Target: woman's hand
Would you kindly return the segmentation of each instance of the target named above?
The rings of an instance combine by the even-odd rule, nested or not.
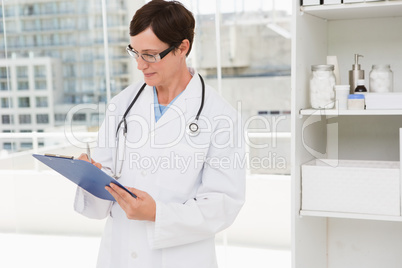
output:
[[[77,159],[82,160],[89,162],[89,160],[87,154],[82,153]],[[102,168],[102,165],[100,163],[96,162],[92,159],[91,158],[91,163],[100,169]]]
[[[110,186],[106,186],[105,188],[116,200],[121,207],[125,212],[128,219],[136,220],[140,220],[155,221],[156,209],[156,204],[153,198],[147,193],[131,187],[126,188],[138,197],[136,198],[133,197],[123,189],[115,184],[111,183]]]

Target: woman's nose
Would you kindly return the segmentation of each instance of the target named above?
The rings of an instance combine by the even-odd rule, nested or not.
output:
[[[139,57],[137,60],[137,69],[139,70],[143,70],[147,68],[148,67],[148,63],[144,60],[143,61],[142,57]]]

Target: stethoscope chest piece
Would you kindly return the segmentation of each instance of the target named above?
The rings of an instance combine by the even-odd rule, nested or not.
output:
[[[127,124],[126,117],[129,112],[142,92],[146,86],[146,83],[144,83],[126,110],[122,118],[117,127],[116,134],[116,144],[117,146],[115,154],[115,171],[113,177],[116,179],[120,178],[122,173],[124,157],[125,157],[127,137]],[[200,115],[203,108],[205,95],[205,86],[203,78],[199,75],[202,86],[201,104],[197,113],[194,120],[186,126],[186,131],[188,135],[193,137],[198,135],[200,133],[200,129],[197,123]],[[122,130],[124,140],[122,145],[123,149],[122,155],[119,154],[119,130]],[[118,169],[118,160],[121,155],[120,166]]]
[[[199,134],[200,130],[198,124],[197,125],[196,121],[195,121],[191,122],[191,123],[187,125],[186,130],[187,134],[190,136],[197,136]]]

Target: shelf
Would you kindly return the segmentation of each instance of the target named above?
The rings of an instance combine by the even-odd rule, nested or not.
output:
[[[323,19],[332,20],[355,19],[373,18],[388,17],[402,17],[402,1],[386,1],[384,2],[360,3],[330,5],[304,6],[300,7],[300,11]]]
[[[369,110],[353,110],[333,108],[321,109],[313,109],[309,103],[309,78],[311,74],[310,65],[325,62],[327,55],[337,55],[340,63],[342,80],[347,83],[351,55],[360,52],[366,56],[363,63],[372,64],[385,62],[393,65],[395,93],[402,93],[400,75],[402,68],[398,57],[401,53],[402,38],[399,34],[402,24],[402,0],[357,3],[309,6],[300,7],[300,1],[294,0],[293,20],[295,43],[292,49],[294,71],[292,75],[293,94],[292,111],[296,118],[292,122],[292,150],[293,162],[291,171],[292,203],[292,245],[297,254],[293,254],[292,262],[296,268],[325,267],[376,267],[389,266],[395,263],[402,267],[402,256],[399,251],[401,240],[394,234],[402,231],[401,195],[402,129],[402,107],[388,105],[384,106],[368,106]],[[377,172],[371,172],[378,166],[368,163],[367,172],[354,164],[334,167],[334,163],[328,163],[330,159],[351,161],[368,161],[374,160],[399,162],[392,171],[392,179],[379,168]],[[327,158],[323,165],[311,170],[310,174],[306,174],[305,164],[318,158]],[[385,255],[390,256],[391,262],[380,257]],[[381,241],[386,247],[378,247],[377,241]],[[392,96],[392,102],[400,103]],[[350,249],[358,249],[358,253]]]
[[[327,115],[337,116],[346,115],[344,116],[353,115],[402,115],[402,110],[347,110],[327,109],[304,109],[300,110],[300,115],[318,115],[316,116]]]
[[[401,216],[397,216],[375,215],[366,214],[348,213],[332,212],[318,211],[311,211],[301,210],[300,212],[300,216],[308,216],[321,217],[336,218],[353,219],[372,220],[389,221],[402,222],[402,218]]]

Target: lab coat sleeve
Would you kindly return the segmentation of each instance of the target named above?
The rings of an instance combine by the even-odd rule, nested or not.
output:
[[[240,210],[245,200],[245,169],[243,160],[245,156],[244,149],[244,145],[238,145],[237,142],[240,138],[240,143],[243,144],[241,130],[229,131],[222,131],[222,127],[216,132],[215,139],[216,144],[223,144],[230,139],[234,139],[233,147],[229,145],[222,148],[211,146],[208,151],[207,160],[202,171],[202,181],[199,187],[195,198],[188,200],[185,204],[171,203],[165,204],[156,200],[156,221],[148,224],[148,234],[150,246],[155,249],[182,245],[199,241],[213,237],[215,234],[231,225],[234,221]],[[208,159],[213,160],[208,164]]]
[[[108,200],[101,199],[93,195],[80,187],[77,187],[75,199],[74,203],[74,207],[75,211],[89,218],[96,219],[102,219],[109,215],[110,209],[113,202]],[[98,144],[96,148],[92,151],[92,157],[95,161],[100,163],[104,166],[110,167],[112,162],[112,156],[111,149],[107,147],[105,143],[105,138],[111,133],[107,133],[108,129],[107,125],[107,121],[104,121],[98,133]]]
[[[96,219],[102,219],[109,215],[109,212],[113,201],[104,200],[97,197],[88,192],[80,187],[77,187],[75,199],[74,206],[75,211],[89,218]]]

